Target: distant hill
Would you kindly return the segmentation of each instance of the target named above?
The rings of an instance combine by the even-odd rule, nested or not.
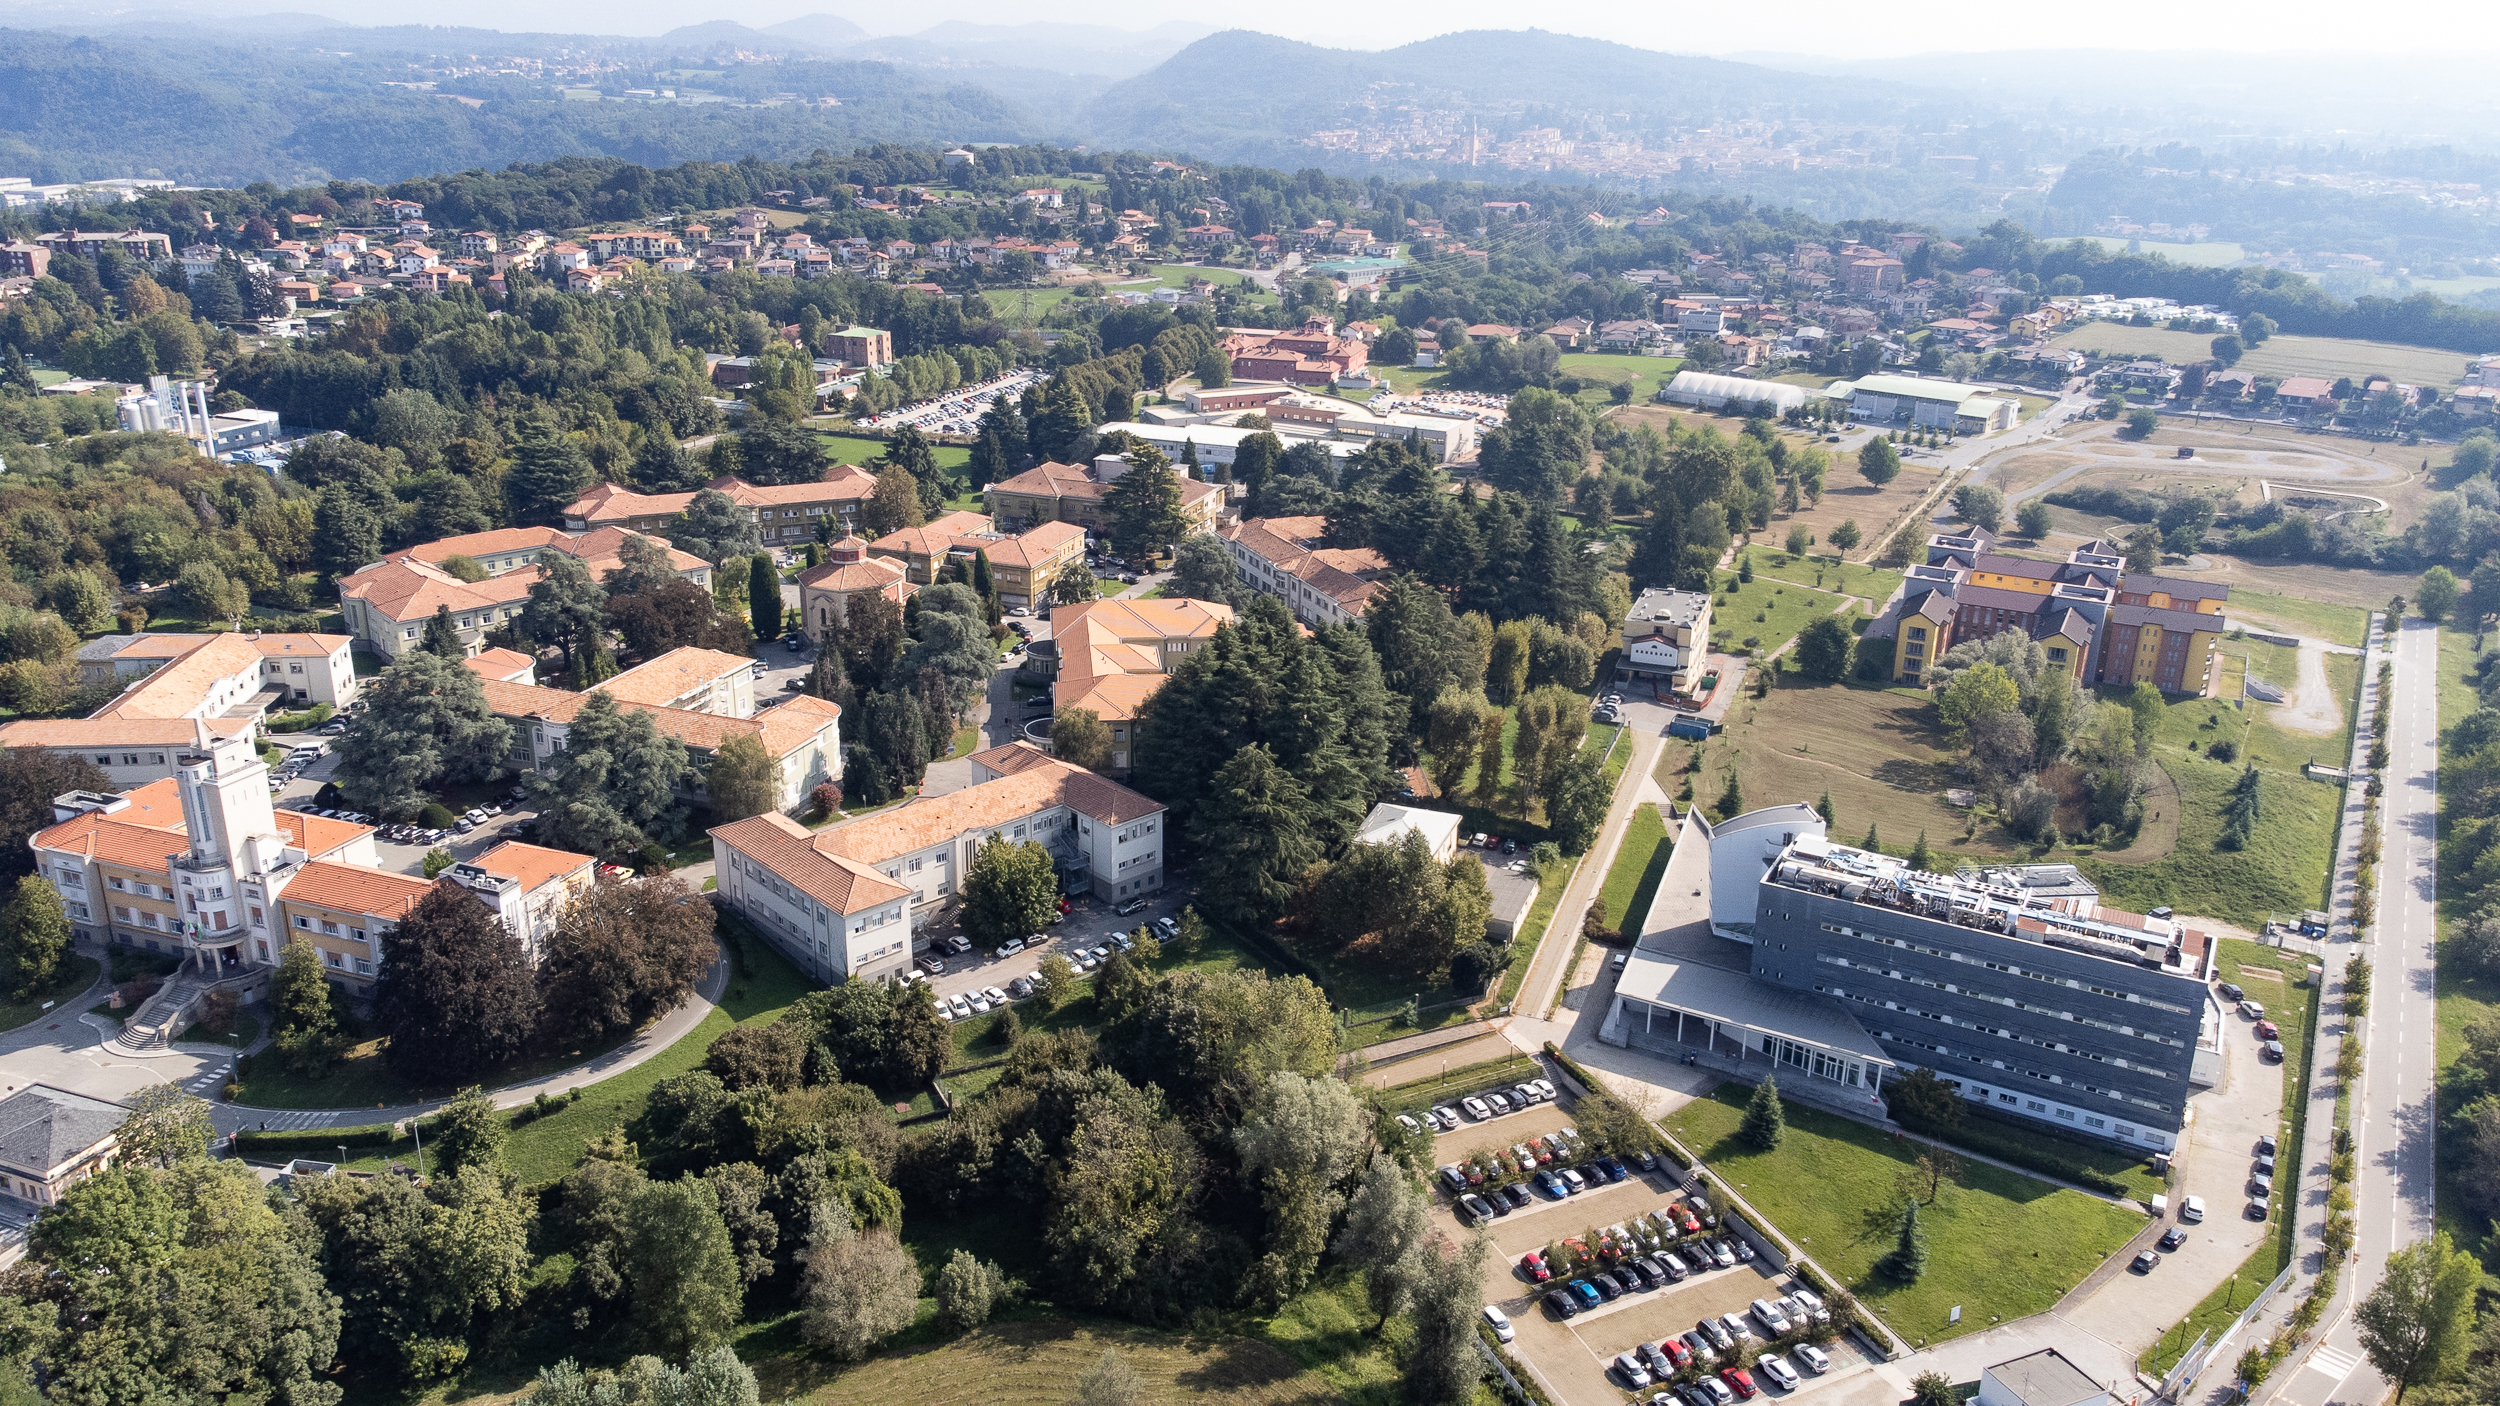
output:
[[[1169,23],[1148,31],[1131,31],[1104,26],[1043,22],[1006,26],[947,21],[915,34],[867,40],[851,50],[854,57],[879,57],[898,62],[955,66],[986,65],[1122,78],[1142,72],[1173,57],[1191,43],[1216,32],[1211,26],[1182,22]]]
[[[1233,29],[1201,39],[1152,70],[1107,89],[1084,115],[1088,134],[1107,144],[1186,150],[1208,158],[1309,163],[1314,153],[1296,140],[1309,131],[1354,123],[1368,110],[1421,102],[1461,109],[1627,111],[1635,128],[1707,123],[1738,117],[1811,116],[1864,119],[1929,98],[1890,84],[1852,78],[1800,83],[1795,74],[1718,59],[1673,55],[1536,30],[1459,32],[1379,52],[1340,50]]]
[[[785,37],[828,52],[837,51],[870,38],[867,31],[849,20],[828,13],[815,13],[765,27],[764,33]]]
[[[866,143],[1028,139],[1056,126],[982,87],[891,64],[821,61],[755,68],[751,78],[842,96],[840,108],[698,106],[494,99],[474,107],[446,96],[380,86],[387,67],[359,69],[272,46],[227,46],[198,40],[78,36],[0,29],[0,171],[54,181],[141,174],[212,186],[352,177],[378,181],[575,154],[616,156],[658,167],[690,160],[798,156],[819,147],[842,150]]]

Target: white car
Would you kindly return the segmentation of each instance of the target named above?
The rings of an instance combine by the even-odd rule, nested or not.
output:
[[[1795,1390],[1800,1384],[1799,1375],[1781,1355],[1774,1353],[1764,1353],[1757,1358],[1756,1366],[1783,1390]]]
[[[1804,1363],[1809,1370],[1818,1375],[1824,1374],[1830,1370],[1831,1363],[1827,1354],[1821,1348],[1808,1344],[1793,1349],[1792,1354],[1796,1359]]]
[[[947,1008],[955,1019],[967,1019],[972,1012],[968,998],[962,994],[956,994],[947,1000]]]
[[[1789,1332],[1791,1324],[1785,1312],[1776,1304],[1769,1300],[1759,1298],[1750,1302],[1749,1308],[1752,1315],[1773,1337]]]
[[[1731,1312],[1720,1315],[1719,1321],[1732,1340],[1739,1343],[1753,1335],[1751,1329],[1743,1318]]]
[[[1470,1117],[1478,1121],[1488,1120],[1494,1115],[1483,1099],[1471,1096],[1462,1100],[1460,1105]]]
[[[1395,1116],[1397,1123],[1407,1132],[1411,1134],[1421,1134],[1424,1130],[1423,1125],[1412,1115],[1401,1113]]]
[[[1646,1367],[1633,1352],[1619,1353],[1612,1363],[1616,1372],[1627,1387],[1636,1390],[1649,1386],[1652,1380]]]
[[[1497,1306],[1487,1305],[1482,1310],[1485,1321],[1500,1342],[1507,1343],[1514,1341],[1517,1332],[1505,1314]]]
[[[1456,1111],[1448,1106],[1437,1106],[1430,1111],[1438,1121],[1438,1125],[1442,1131],[1454,1131],[1462,1125],[1462,1121]]]
[[[980,994],[985,997],[992,1007],[1000,1007],[1008,1004],[1008,998],[1003,990],[995,986],[990,986],[982,989]]]
[[[976,991],[959,998],[968,1001],[969,1009],[972,1014],[978,1014],[985,1013],[991,1009],[991,1004],[984,993]]]

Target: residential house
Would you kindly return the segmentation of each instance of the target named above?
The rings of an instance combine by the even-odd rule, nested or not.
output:
[[[0,1192],[40,1207],[55,1205],[72,1186],[112,1167],[120,1148],[118,1131],[134,1114],[129,1107],[35,1082],[0,1100]]]

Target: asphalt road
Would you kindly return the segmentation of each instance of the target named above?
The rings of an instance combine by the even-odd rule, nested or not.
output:
[[[2269,1406],[2309,1406],[2382,1400],[2390,1387],[2366,1361],[2351,1315],[2354,1303],[2382,1278],[2388,1254],[2433,1234],[2435,1043],[2434,973],[2436,924],[2437,626],[2408,619],[2395,639],[2388,786],[2383,802],[2383,854],[2376,920],[2356,949],[2374,964],[2372,996],[2361,1030],[2366,1063],[2351,1118],[2359,1152],[2355,1192],[2356,1260],[2339,1284],[2339,1295],[2312,1347],[2273,1379]],[[2326,960],[2339,965],[2352,953],[2331,950]]]

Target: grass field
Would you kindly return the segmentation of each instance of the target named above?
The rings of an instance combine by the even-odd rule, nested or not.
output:
[[[795,1355],[763,1358],[754,1363],[765,1400],[827,1406],[837,1403],[1057,1403],[1069,1400],[1075,1381],[1108,1350],[1116,1349],[1145,1382],[1148,1400],[1191,1399],[1264,1406],[1337,1401],[1340,1393],[1283,1348],[1247,1337],[1162,1334],[1117,1324],[1051,1316],[989,1325],[958,1338],[885,1351],[857,1366],[845,1367]]]
[[[2401,382],[2450,388],[2461,382],[2466,360],[2462,354],[2436,349],[2351,339],[2277,335],[2249,350],[2235,368],[2271,377],[2308,376],[2361,379],[2369,373],[2385,374]],[[2092,322],[2068,329],[2052,340],[2053,346],[2115,356],[2154,356],[2178,365],[2210,359],[2213,335],[2126,326],[2110,322]]]
[[[1767,578],[1780,583],[1860,597],[1878,608],[1898,589],[1903,575],[1900,571],[1854,562],[1835,562],[1830,556],[1812,552],[1804,557],[1792,557],[1783,550],[1751,548],[1757,580]]]
[[[1726,651],[1748,653],[1757,660],[1774,654],[1816,618],[1831,614],[1844,603],[1841,596],[1764,577],[1758,570],[1763,560],[1758,556],[1756,577],[1751,584],[1740,585],[1734,572],[1721,573],[1721,594],[1713,612],[1713,646]],[[1763,557],[1775,555],[1786,561],[1785,553],[1763,553]]]
[[[1730,1083],[1664,1117],[1664,1126],[1826,1268],[1845,1280],[1862,1302],[1909,1342],[1938,1341],[2047,1309],[2145,1225],[2142,1214],[1976,1161],[1930,1205],[1919,1208],[1929,1250],[1926,1273],[1906,1286],[1878,1274],[1874,1266],[1894,1245],[1902,1200],[1896,1181],[1920,1148],[1916,1141],[1790,1102],[1785,1136],[1775,1152],[1761,1153],[1734,1138],[1752,1087]],[[1947,1321],[1955,1306],[1963,1310],[1959,1325]]]
[[[2248,986],[2280,1028],[2286,1056],[2282,1066],[2286,1119],[2277,1135],[2286,1149],[2300,1146],[2305,1111],[2310,1049],[2319,1015],[2317,990],[2301,984],[2307,959],[2275,948],[2240,940],[2225,940],[2219,953],[2218,972],[2222,979]],[[2251,1295],[2281,1272],[2294,1248],[2298,1218],[2278,1213],[2272,1237],[2251,1254],[2238,1271],[2237,1279],[2216,1288],[2144,1355],[2140,1366],[2157,1375],[2164,1372],[2206,1331],[2219,1332],[2248,1302]],[[2298,1156],[2279,1157],[2273,1183],[2276,1206],[2293,1206],[2299,1163]],[[2245,972],[2271,973],[2273,979],[2246,980]]]
[[[1995,826],[1982,826],[1975,840],[1963,838],[1968,813],[1943,800],[1945,788],[1969,784],[1952,774],[1956,760],[1938,732],[1931,697],[1922,691],[1808,683],[1785,673],[1766,699],[1743,698],[1728,712],[1726,731],[1705,745],[1703,770],[1692,777],[1695,800],[1707,807],[1720,799],[1731,763],[1736,766],[1748,808],[1787,802],[1812,803],[1828,791],[1834,804],[1833,835],[1855,845],[1873,822],[1884,845],[1904,853],[1922,829],[1942,863],[1958,857],[1997,857],[2012,852]],[[1690,754],[1686,747],[1671,744],[1663,753],[1663,766],[1680,772]],[[1681,776],[1660,779],[1671,796],[1683,786]]]
[[[2235,587],[2226,611],[2234,623],[2245,622],[2260,628],[2290,626],[2296,634],[2359,648],[2366,637],[2368,611],[2357,606],[2339,605]],[[2268,633],[2280,633],[2280,629],[2269,629]]]
[[[1632,384],[1634,402],[1646,402],[1668,383],[1683,365],[1683,358],[1580,352],[1566,352],[1559,358],[1560,373],[1596,383],[1602,398],[1603,387],[1628,379]]]
[[[49,1015],[66,1019],[74,1013],[61,1009],[60,1004],[82,994],[101,972],[101,964],[97,959],[72,953],[62,964],[55,980],[45,989],[34,994],[24,1001],[0,1004],[0,1031],[13,1030]],[[48,1013],[44,1008],[47,1004],[54,1008]]]
[[[2166,903],[2186,914],[2217,918],[2256,930],[2267,918],[2323,906],[2341,791],[2301,776],[2301,768],[2312,758],[2340,763],[2349,753],[2349,727],[2317,736],[2286,732],[2270,722],[2273,705],[2251,703],[2245,715],[2217,700],[2190,698],[2171,702],[2153,741],[2152,756],[2178,787],[2179,841],[2170,854],[2141,865],[2085,856],[2080,862],[2111,904],[2141,912]],[[2216,850],[2221,805],[2246,760],[2255,762],[2261,773],[2259,834],[2251,845],[2239,852]],[[2246,655],[2261,676],[2287,683],[2298,670],[2293,650],[2250,642],[2228,643],[2227,655]],[[2326,664],[2340,719],[2345,717],[2358,677],[2358,656],[2332,656]],[[2243,760],[2219,764],[2204,756],[2204,745],[2224,737],[2243,744]]]
[[[1599,911],[1606,926],[1625,931],[1627,923],[1636,925],[1646,913],[1673,849],[1669,829],[1656,804],[1643,804],[1634,810],[1599,898]]]
[[[2159,255],[2173,262],[2198,267],[2231,267],[2250,257],[2240,244],[2229,242],[2176,243],[2147,240],[2134,241],[2135,250],[2147,255]],[[2131,242],[2123,237],[2085,237],[2113,252],[2125,252]]]
[[[836,462],[859,465],[884,454],[886,449],[885,441],[856,435],[824,432],[819,435]],[[932,446],[934,457],[942,469],[959,468],[967,464],[971,453],[968,447],[942,444]]]

